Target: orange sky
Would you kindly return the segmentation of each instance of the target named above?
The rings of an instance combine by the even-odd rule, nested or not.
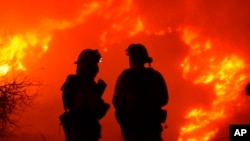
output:
[[[72,63],[77,59],[79,52],[83,49],[88,48],[99,49],[103,57],[103,61],[100,65],[100,71],[97,78],[102,78],[107,82],[108,86],[103,97],[107,102],[111,103],[115,83],[116,79],[121,71],[128,67],[128,59],[125,55],[125,49],[131,43],[142,43],[148,48],[149,54],[154,60],[152,66],[161,72],[166,80],[168,86],[170,99],[169,103],[167,107],[169,114],[167,121],[169,128],[163,131],[163,138],[170,141],[177,141],[180,132],[180,128],[184,123],[184,116],[192,107],[204,105],[209,105],[212,98],[211,94],[210,86],[200,85],[195,85],[190,81],[183,78],[180,65],[189,52],[189,48],[181,38],[181,29],[188,27],[198,31],[203,38],[208,38],[217,43],[217,47],[221,50],[226,49],[228,53],[232,52],[240,55],[248,62],[250,24],[250,2],[246,0],[239,1],[235,0],[209,0],[202,2],[198,0],[161,0],[156,2],[141,0],[129,0],[125,2],[121,0],[99,0],[95,1],[89,0],[63,0],[59,1],[45,0],[36,1],[30,0],[2,0],[0,3],[0,39],[13,36],[17,34],[25,34],[32,31],[39,35],[39,39],[43,39],[49,35],[51,39],[48,43],[48,50],[39,57],[30,57],[22,59],[28,71],[40,70],[35,74],[40,76],[40,78],[43,83],[40,97],[38,98],[35,106],[29,109],[24,113],[22,123],[24,127],[20,136],[12,139],[15,141],[22,139],[27,141],[42,140],[42,135],[46,136],[47,141],[63,141],[63,131],[61,127],[59,135],[59,115],[63,112],[60,88],[66,77],[69,74],[75,73],[75,65]],[[120,129],[114,117],[114,110],[112,106],[107,115],[101,120],[102,128],[102,141],[115,141],[121,139]],[[4,43],[0,43],[0,49],[2,49]],[[33,53],[38,54],[37,50],[35,48]],[[37,48],[40,47],[38,43]]]

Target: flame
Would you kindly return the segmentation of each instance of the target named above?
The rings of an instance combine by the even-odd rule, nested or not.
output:
[[[136,8],[132,0],[126,1],[122,1],[121,3],[117,3],[111,0],[110,1],[104,2],[103,7],[101,11],[102,11],[103,18],[112,22],[108,28],[100,35],[101,46],[107,51],[107,46],[111,44],[118,43],[127,38],[132,37],[145,30],[143,19],[142,21],[142,19],[138,13],[136,12]]]
[[[167,29],[162,29],[158,30],[154,29],[150,29],[153,27],[146,26],[143,17],[143,15],[138,12],[136,5],[133,0],[122,1],[106,0],[100,0],[98,1],[94,1],[87,3],[83,3],[81,8],[76,16],[69,20],[44,19],[43,18],[42,22],[45,28],[50,31],[57,30],[63,30],[68,28],[72,28],[85,22],[92,16],[98,16],[104,20],[104,22],[108,21],[110,23],[100,35],[99,34],[100,45],[103,49],[104,52],[108,51],[108,46],[116,43],[120,43],[122,40],[133,37],[141,33],[144,33],[148,35],[163,35],[167,33],[170,33],[174,30],[170,27],[167,27]]]
[[[19,70],[26,71],[25,59],[30,58],[33,60],[40,57],[43,53],[47,51],[49,47],[48,45],[51,40],[53,36],[53,32],[57,30],[63,30],[74,27],[87,21],[87,19],[91,16],[97,15],[102,17],[107,20],[112,21],[110,29],[103,32],[100,36],[101,45],[106,52],[108,49],[105,44],[118,42],[127,37],[134,36],[140,32],[144,31],[144,25],[142,19],[136,14],[134,5],[132,0],[126,1],[119,3],[112,0],[106,1],[94,1],[87,3],[83,3],[81,8],[78,12],[76,16],[71,19],[51,19],[45,18],[41,19],[41,24],[34,30],[31,29],[26,32],[19,32],[17,31],[13,34],[8,34],[0,36],[0,48],[1,46],[0,54],[1,52],[0,61],[0,76],[6,75],[11,71],[15,71]],[[117,36],[116,33],[122,34],[121,36]],[[132,13],[135,16],[131,16]]]
[[[101,6],[101,2],[94,1],[89,3],[83,3],[82,8],[78,13],[76,17],[70,20],[62,19],[64,20],[52,19],[46,19],[48,18],[41,19],[41,24],[35,30],[31,30],[31,29],[26,32],[20,33],[18,31],[14,34],[3,34],[0,38],[0,49],[1,47],[0,54],[0,76],[7,75],[11,71],[16,71],[20,70],[24,71],[26,70],[25,63],[25,59],[32,57],[31,61],[32,60],[39,58],[43,53],[47,51],[49,47],[48,45],[51,40],[53,36],[53,32],[57,30],[63,30],[74,27],[85,22],[87,18],[95,13],[97,13]]]
[[[199,36],[197,32],[194,32],[189,29],[184,29],[182,37],[184,41],[190,48],[190,52],[188,56],[184,59],[181,65],[183,69],[183,77],[186,79],[190,79],[195,84],[203,84],[210,85],[214,88],[212,93],[215,97],[211,104],[210,108],[195,108],[189,112],[185,118],[189,121],[181,129],[180,136],[178,140],[181,141],[210,141],[216,134],[219,130],[219,126],[224,124],[226,120],[230,118],[236,110],[240,108],[242,102],[240,94],[243,89],[246,82],[247,75],[244,72],[247,66],[246,62],[242,58],[237,55],[232,53],[228,53],[224,50],[214,49],[215,45],[209,40],[204,40]]]
[[[8,35],[0,37],[1,38],[0,47],[1,48],[0,53],[0,76],[4,76],[5,75],[12,70],[14,71],[21,70],[23,71],[27,69],[26,68],[24,64],[24,60],[26,56],[33,56],[40,57],[48,48],[48,44],[51,39],[51,35],[40,37],[42,36],[33,31],[32,31],[21,34],[21,33],[14,35]],[[36,50],[38,48],[42,49],[40,50],[36,51],[38,52],[32,52]]]
[[[108,46],[116,43],[120,43],[123,39],[131,38],[141,33],[148,35],[163,35],[167,33],[170,33],[174,30],[170,27],[167,27],[167,29],[152,29],[152,26],[147,26],[143,15],[136,10],[138,9],[135,5],[133,0],[123,1],[119,3],[114,2],[114,0],[109,0],[107,1],[102,3],[99,10],[101,12],[96,12],[102,14],[100,15],[104,17],[103,18],[112,22],[108,28],[104,31],[102,33],[99,37],[100,41],[101,41],[100,46],[103,47],[103,50],[106,51],[108,50]]]
[[[132,0],[122,1],[118,2],[113,0],[104,1],[100,0],[101,1],[93,1],[89,3],[83,3],[82,8],[78,12],[77,16],[69,20],[44,19],[42,19],[42,24],[44,25],[45,29],[50,31],[57,30],[62,30],[75,27],[76,26],[82,24],[88,20],[92,16],[98,16],[112,23],[107,27],[105,31],[102,32],[99,36],[100,41],[100,45],[106,53],[107,49],[108,50],[107,46],[111,44],[118,43],[127,38],[135,36],[139,33],[145,31],[148,35],[153,33],[148,31],[146,32],[143,20],[140,15],[136,11],[136,7]],[[155,34],[160,34],[162,35],[166,32],[161,30],[162,31],[155,32]]]

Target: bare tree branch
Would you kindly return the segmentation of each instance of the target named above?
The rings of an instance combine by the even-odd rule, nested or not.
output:
[[[32,106],[34,99],[37,97],[38,91],[37,91],[40,85],[40,82],[35,79],[30,79],[33,77],[27,76],[17,76],[10,79],[11,78],[4,77],[0,78],[0,138],[6,138],[10,136],[14,133],[18,126],[18,122],[20,118],[22,113],[24,112],[27,107]]]

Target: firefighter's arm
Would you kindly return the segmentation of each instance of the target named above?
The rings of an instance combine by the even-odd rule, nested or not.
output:
[[[161,107],[167,104],[169,100],[167,85],[163,77],[160,73],[158,73],[156,78],[158,78],[157,83],[157,87],[156,92],[157,90],[156,94],[158,94],[158,100],[156,100],[160,103],[159,104]]]
[[[97,92],[98,96],[102,97],[103,94],[107,86],[107,84],[103,81],[105,80],[99,79],[97,83]]]
[[[115,109],[119,109],[123,107],[123,103],[125,102],[123,102],[125,98],[124,96],[125,88],[125,78],[123,74],[121,74],[118,78],[116,82],[114,94],[112,101],[113,105],[114,105]]]
[[[250,82],[249,82],[246,87],[246,94],[249,95],[250,95]]]
[[[74,85],[76,77],[75,79],[75,75],[69,75],[66,80],[64,84],[62,85],[61,89],[62,93],[62,97],[64,108],[65,111],[69,111],[70,104],[69,102],[70,98],[69,95],[70,97],[73,91],[72,88],[73,88],[72,85]]]
[[[118,78],[116,83],[115,90],[114,94],[113,99],[112,101],[116,111],[115,110],[115,115],[117,120],[119,124],[123,126],[124,125],[126,121],[125,122],[126,117],[124,116],[125,100],[126,84],[126,77],[123,72]]]

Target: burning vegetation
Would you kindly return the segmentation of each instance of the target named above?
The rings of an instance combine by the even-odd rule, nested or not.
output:
[[[201,107],[192,109],[185,117],[188,122],[181,129],[179,141],[211,141],[222,126],[227,126],[225,125],[227,122],[229,127],[229,122],[232,117],[237,111],[245,106],[244,99],[242,95],[244,92],[244,87],[247,82],[247,76],[245,72],[247,65],[244,59],[233,53],[227,52],[225,50],[221,51],[209,40],[202,40],[197,33],[189,29],[183,29],[183,39],[186,44],[190,47],[190,52],[181,65],[183,69],[183,77],[190,80],[195,84],[202,84],[211,85],[212,87],[211,95],[214,95],[214,98],[211,102],[209,108]]]
[[[43,36],[35,31],[31,31],[23,34],[19,33],[15,34],[11,34],[5,33],[0,37],[0,138],[5,138],[14,135],[16,129],[20,126],[18,122],[21,118],[22,113],[25,112],[26,107],[31,107],[38,93],[37,89],[40,85],[40,82],[31,75],[27,75],[26,72],[27,69],[24,62],[28,62],[28,57],[33,59],[31,62],[39,58],[48,48],[48,43],[52,37],[48,36]]]
[[[14,72],[20,70],[26,70],[26,68],[24,65],[25,59],[28,60],[25,58],[33,58],[35,59],[42,56],[41,55],[48,49],[48,43],[51,39],[50,35],[46,37],[40,37],[42,36],[38,33],[34,32],[27,32],[23,34],[19,34],[11,35],[6,33],[6,35],[2,36],[0,39],[0,49],[1,47],[0,54],[0,76],[4,76],[8,74],[9,73]]]

